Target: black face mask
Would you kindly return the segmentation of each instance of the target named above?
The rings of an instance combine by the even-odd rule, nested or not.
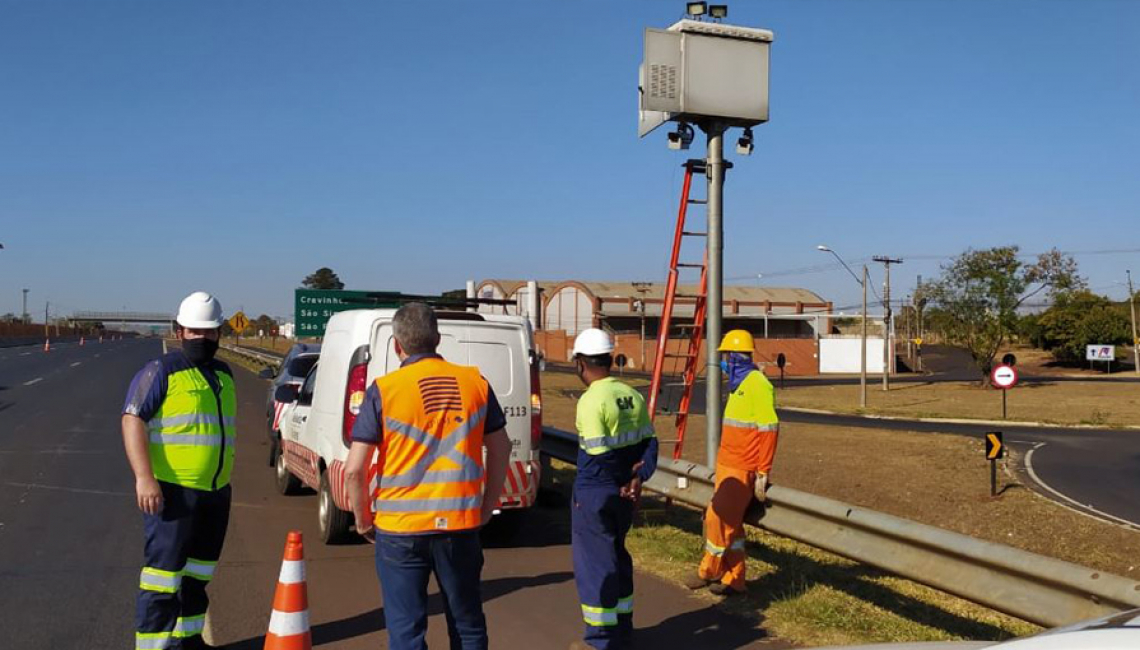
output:
[[[197,365],[203,364],[213,359],[219,347],[219,342],[215,340],[207,338],[199,338],[197,339],[184,339],[182,342],[182,348],[184,353],[191,362]]]

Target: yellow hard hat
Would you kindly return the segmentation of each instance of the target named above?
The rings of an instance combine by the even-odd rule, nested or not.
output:
[[[721,352],[739,352],[751,354],[755,351],[753,336],[748,331],[737,329],[726,333],[718,349]]]

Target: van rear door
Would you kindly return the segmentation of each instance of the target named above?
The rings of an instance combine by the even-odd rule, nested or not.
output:
[[[503,506],[508,507],[531,506],[537,489],[539,451],[531,447],[531,402],[530,343],[524,323],[439,319],[441,341],[438,350],[443,358],[453,363],[478,367],[492,388],[506,416],[506,431],[511,441],[511,460]],[[390,322],[379,324],[375,331],[372,346],[373,354],[368,376],[375,377],[399,368],[400,363],[395,353]]]

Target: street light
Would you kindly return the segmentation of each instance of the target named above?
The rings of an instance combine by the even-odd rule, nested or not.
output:
[[[852,276],[861,287],[863,291],[862,312],[861,357],[860,386],[860,408],[866,408],[867,403],[867,301],[868,273],[866,265],[863,266],[863,279],[859,278],[836,252],[826,245],[818,245],[817,250],[832,254]]]

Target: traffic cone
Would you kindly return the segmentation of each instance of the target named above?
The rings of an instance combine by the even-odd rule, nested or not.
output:
[[[46,338],[45,343],[43,349],[44,352],[50,352],[50,338]]]
[[[84,346],[85,344],[85,339],[82,335],[79,343],[80,346]]]
[[[300,531],[291,531],[287,537],[282,566],[273,602],[273,609],[263,650],[312,650],[303,553],[302,535]]]
[[[99,343],[102,344],[103,342],[103,335],[100,335],[99,338]]]

